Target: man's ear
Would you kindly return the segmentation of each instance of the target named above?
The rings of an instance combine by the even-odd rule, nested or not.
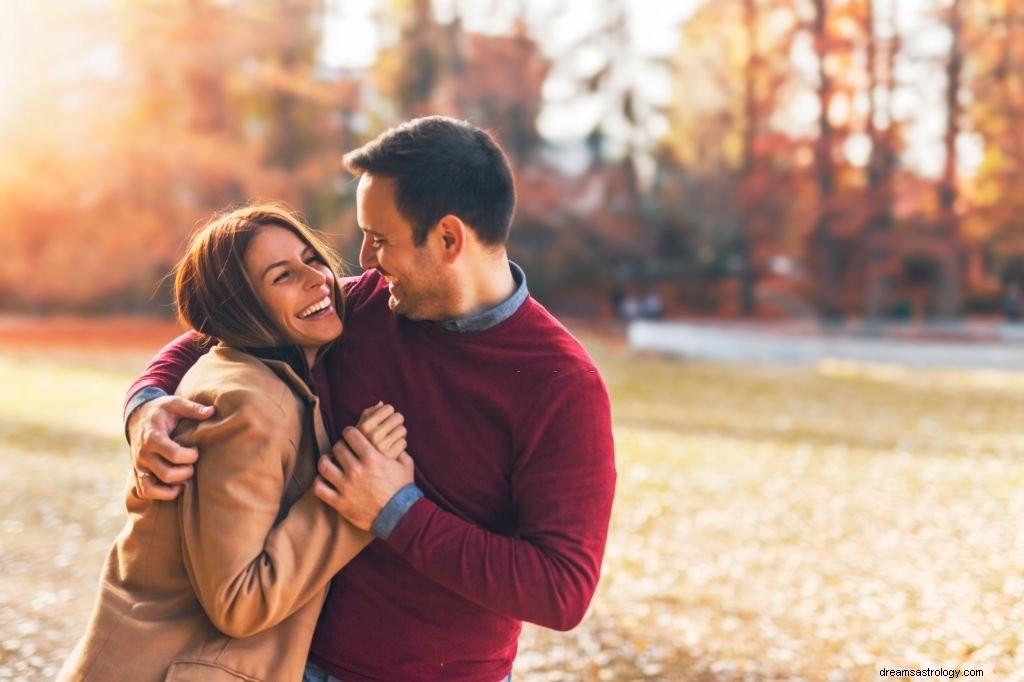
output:
[[[461,253],[465,246],[469,228],[464,222],[455,215],[447,214],[441,218],[437,225],[438,236],[443,247],[444,259],[449,262],[454,262]]]

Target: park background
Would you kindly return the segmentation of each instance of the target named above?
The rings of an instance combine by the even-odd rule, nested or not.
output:
[[[612,391],[620,482],[602,585],[584,624],[566,635],[527,627],[515,669],[518,680],[862,680],[887,667],[983,670],[988,679],[1024,679],[1024,442],[1018,422],[1024,402],[1024,376],[1013,361],[984,361],[986,348],[1016,356],[1024,265],[1024,172],[1024,3],[1019,0],[518,0],[4,0],[0,5],[0,394],[0,680],[49,679],[84,627],[104,552],[122,523],[127,456],[119,419],[123,391],[151,354],[176,332],[166,276],[192,229],[213,212],[254,198],[286,201],[326,234],[355,269],[354,182],[341,168],[341,154],[410,116],[439,113],[467,118],[495,132],[514,165],[520,198],[509,255],[527,269],[531,291],[566,321],[593,353]],[[982,362],[879,362],[824,354],[812,361],[723,362],[638,349],[636,329],[668,339],[670,328],[736,330],[784,348],[787,339],[865,339],[920,348],[982,349]]]

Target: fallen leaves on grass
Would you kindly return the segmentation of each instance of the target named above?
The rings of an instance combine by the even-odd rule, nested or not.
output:
[[[875,679],[879,668],[982,668],[987,679],[1023,680],[1024,566],[1024,448],[1020,418],[1024,404],[1024,376],[1002,373],[934,372],[830,363],[814,368],[733,367],[633,356],[594,347],[614,400],[619,486],[601,585],[584,624],[566,634],[526,626],[513,676],[522,680],[815,680],[834,682]],[[104,358],[97,362],[0,359],[7,380],[0,390],[2,415],[23,430],[0,433],[1,510],[0,681],[50,678],[84,627],[103,556],[121,521],[120,497],[127,467],[118,418],[122,390],[138,367]],[[42,373],[61,391],[24,391]]]

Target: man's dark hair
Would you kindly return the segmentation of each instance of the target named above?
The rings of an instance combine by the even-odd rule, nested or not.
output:
[[[504,245],[507,241],[516,200],[513,177],[507,157],[489,133],[467,122],[441,116],[431,116],[411,120],[385,132],[372,141],[344,156],[344,163],[349,172],[393,179],[398,212],[412,225],[414,245],[420,245],[425,241],[427,234],[444,215],[455,215],[472,228],[482,243],[493,246]]]

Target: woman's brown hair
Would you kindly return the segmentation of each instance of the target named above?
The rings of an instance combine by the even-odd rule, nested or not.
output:
[[[289,230],[312,249],[334,272],[334,301],[339,317],[343,317],[344,305],[339,280],[340,265],[337,257],[325,240],[283,206],[265,203],[251,205],[216,215],[194,233],[185,254],[174,270],[174,297],[179,321],[200,333],[237,348],[260,348],[292,345],[272,319],[246,272],[244,258],[252,240],[262,227],[276,226]]]

